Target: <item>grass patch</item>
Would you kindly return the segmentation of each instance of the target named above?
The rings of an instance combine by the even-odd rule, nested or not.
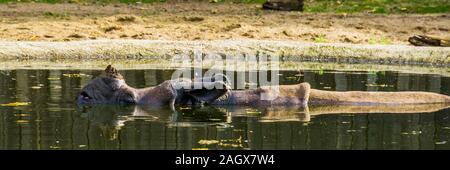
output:
[[[305,0],[305,12],[325,12],[348,13],[411,13],[446,13],[450,12],[450,5],[448,0]]]
[[[321,34],[319,35],[318,36],[314,38],[314,42],[319,43],[326,43],[330,41],[326,38],[325,34]]]
[[[368,39],[368,43],[371,44],[377,44],[388,45],[392,44],[392,41],[388,38],[387,37],[375,38],[372,37]]]

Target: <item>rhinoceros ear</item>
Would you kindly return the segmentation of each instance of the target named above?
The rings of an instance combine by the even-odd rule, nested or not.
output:
[[[106,77],[117,79],[123,79],[123,77],[118,71],[118,70],[110,65],[108,65],[105,70],[105,73]]]

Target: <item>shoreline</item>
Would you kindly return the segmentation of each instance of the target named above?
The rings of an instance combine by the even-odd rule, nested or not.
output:
[[[223,57],[227,55],[238,56],[244,54],[266,54],[272,56],[280,56],[280,70],[314,69],[359,70],[388,70],[406,72],[413,72],[450,75],[450,48],[440,47],[418,47],[402,45],[375,45],[328,43],[309,43],[290,41],[244,40],[189,41],[140,40],[89,40],[87,41],[55,42],[44,42],[0,41],[0,70],[17,69],[37,69],[50,68],[73,69],[103,69],[106,64],[118,65],[123,69],[142,69],[146,68],[159,69],[170,69],[182,67],[171,62],[175,55],[186,54],[192,59],[194,51],[198,50],[204,53],[213,53]]]
[[[376,45],[356,44],[334,43],[314,43],[291,41],[251,40],[223,40],[201,41],[143,40],[89,40],[85,41],[53,42],[0,41],[0,60],[45,60],[49,61],[57,59],[162,59],[166,59],[170,60],[175,54],[186,54],[192,57],[194,51],[200,51],[203,53],[215,53],[222,56],[226,55],[257,54],[265,54],[275,56],[279,56],[281,61],[313,61],[343,63],[352,63],[400,65],[426,65],[442,67],[450,67],[450,48],[444,47],[419,47],[404,45]]]

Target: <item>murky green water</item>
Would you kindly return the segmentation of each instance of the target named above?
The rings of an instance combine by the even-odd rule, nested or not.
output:
[[[450,109],[445,109],[430,113],[397,114],[393,113],[357,113],[329,114],[318,112],[307,118],[299,108],[260,108],[238,107],[181,107],[175,112],[165,109],[156,109],[147,107],[119,106],[78,107],[74,101],[81,88],[94,76],[98,75],[102,71],[78,70],[12,70],[10,71],[0,71],[0,104],[16,102],[32,102],[26,106],[0,106],[0,149],[206,149],[375,149],[450,149]],[[437,75],[422,75],[391,72],[344,72],[320,70],[316,71],[281,71],[281,84],[292,84],[307,81],[313,88],[344,91],[349,90],[391,91],[415,90],[436,92],[450,95],[450,78]],[[130,70],[122,72],[130,86],[143,87],[156,85],[170,78],[172,70]]]

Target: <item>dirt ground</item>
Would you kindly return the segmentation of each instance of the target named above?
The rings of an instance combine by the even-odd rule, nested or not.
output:
[[[38,3],[18,4],[0,4],[0,40],[19,41],[67,41],[93,39],[140,39],[163,40],[214,40],[237,39],[286,40],[294,40],[310,42],[335,42],[369,44],[407,44],[408,37],[417,34],[428,34],[444,36],[450,35],[450,14],[432,14],[426,15],[412,14],[408,15],[358,14],[341,14],[270,11],[262,10],[260,5],[250,4],[230,4],[224,3],[218,4],[192,2],[188,3],[162,3],[131,5],[124,4],[98,5],[76,4],[42,4]]]

